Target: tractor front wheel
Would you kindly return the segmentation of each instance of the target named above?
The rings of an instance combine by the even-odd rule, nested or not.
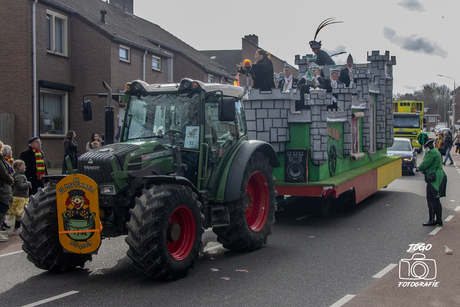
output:
[[[268,236],[271,232],[274,221],[275,203],[276,196],[275,181],[272,172],[272,168],[269,163],[268,158],[261,153],[255,153],[249,161],[246,167],[241,185],[241,191],[240,198],[227,204],[230,214],[230,224],[225,227],[214,227],[212,231],[218,235],[217,241],[222,243],[225,248],[233,250],[243,250],[252,251],[261,248],[266,242]]]
[[[21,221],[22,229],[20,236],[23,241],[22,249],[27,253],[27,257],[37,268],[55,272],[73,270],[78,267],[83,268],[86,261],[92,261],[92,254],[81,254],[65,253],[59,241],[57,213],[56,188],[55,184],[50,184],[43,189],[40,188],[36,194],[32,196],[28,205],[25,209],[25,214]]]
[[[199,249],[202,243],[201,238],[204,231],[201,210],[201,205],[196,194],[190,188],[179,185],[154,185],[150,190],[143,190],[142,196],[136,199],[136,206],[130,210],[131,218],[127,226],[129,232],[126,241],[130,247],[127,254],[133,261],[133,266],[139,271],[148,276],[158,279],[177,279],[185,276],[194,263],[199,254]]]

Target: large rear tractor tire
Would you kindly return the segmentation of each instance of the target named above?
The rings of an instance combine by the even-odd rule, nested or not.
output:
[[[241,185],[241,193],[240,198],[227,204],[230,214],[230,224],[225,227],[214,227],[213,232],[218,235],[217,241],[221,243],[225,248],[232,250],[241,250],[252,251],[261,248],[266,243],[268,235],[271,234],[274,218],[276,193],[275,186],[275,180],[272,174],[273,169],[270,165],[267,157],[260,153],[255,153],[250,159],[246,167]]]
[[[81,254],[65,253],[59,241],[57,213],[56,191],[55,184],[50,184],[43,189],[40,188],[36,194],[32,196],[28,205],[25,209],[25,214],[21,221],[22,225],[22,231],[20,236],[23,241],[22,249],[27,253],[27,258],[38,268],[54,272],[73,270],[78,267],[83,268],[86,261],[92,261],[92,254]]]
[[[136,199],[135,207],[130,210],[131,218],[127,225],[128,233],[126,241],[129,246],[127,254],[133,261],[133,265],[138,271],[156,279],[178,279],[186,276],[189,269],[193,267],[195,259],[199,256],[199,250],[202,243],[202,236],[204,232],[201,205],[196,194],[188,187],[170,184],[168,185],[155,185],[148,190],[143,190],[142,196]]]

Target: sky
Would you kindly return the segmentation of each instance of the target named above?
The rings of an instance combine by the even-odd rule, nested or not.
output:
[[[367,63],[367,54],[379,49],[381,55],[390,50],[390,56],[396,56],[396,65],[393,69],[394,85],[393,94],[412,93],[416,90],[421,90],[423,85],[433,83],[447,86],[451,89],[460,85],[459,56],[460,0],[347,0],[333,0],[315,1],[301,0],[265,1],[243,0],[224,1],[212,0],[156,0],[134,0],[134,15],[138,16],[158,25],[197,50],[230,50],[241,49],[241,40],[245,35],[254,34],[259,37],[259,46],[274,55],[294,66],[295,55],[305,56],[312,53],[308,42],[313,39],[318,25],[327,18],[334,18],[342,23],[328,25],[319,32],[317,40],[322,42],[322,49],[332,54],[342,51],[347,53],[332,57],[337,64],[345,64],[348,53],[353,55],[355,63]],[[439,77],[438,73],[451,78]]]

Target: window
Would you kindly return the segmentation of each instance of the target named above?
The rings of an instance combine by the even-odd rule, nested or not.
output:
[[[173,60],[172,58],[168,58],[167,61],[167,82],[173,82]]]
[[[209,74],[208,75],[208,83],[213,83],[213,75]]]
[[[68,55],[67,40],[67,34],[68,20],[66,16],[57,13],[46,9],[47,27],[47,51],[51,53],[67,56]]]
[[[152,69],[161,71],[161,59],[157,57],[153,56],[152,57]]]
[[[125,46],[120,45],[119,48],[119,58],[121,61],[130,62],[130,48]]]
[[[41,135],[65,135],[66,131],[67,124],[68,102],[68,93],[66,92],[46,89],[40,91],[40,105],[39,126],[39,130]]]
[[[436,117],[430,116],[429,118],[429,122],[436,122]]]

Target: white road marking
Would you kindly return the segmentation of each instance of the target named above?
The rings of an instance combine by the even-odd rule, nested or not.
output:
[[[441,227],[436,227],[433,231],[428,234],[430,235],[435,235],[443,228]]]
[[[453,210],[457,212],[460,211],[460,206],[458,206]]]
[[[413,253],[416,251],[414,250],[415,246],[413,244],[412,247],[408,250],[406,251],[409,253]],[[424,242],[420,242],[416,244],[419,246],[422,246],[420,245],[424,244]]]
[[[378,273],[373,276],[373,278],[380,278],[384,276],[384,275],[390,271],[395,267],[398,265],[396,264],[390,264]]]
[[[78,291],[70,291],[65,293],[39,301],[26,305],[22,306],[25,307],[31,307],[41,305],[58,299],[78,293],[80,292]]]
[[[1,255],[0,256],[0,257],[9,256],[15,254],[21,253],[25,252],[21,250],[21,251],[12,252],[7,254]]]
[[[329,307],[338,307],[342,306],[350,300],[355,297],[355,295],[349,294],[346,295],[338,301]]]
[[[453,220],[451,219],[455,216],[454,215],[450,215],[443,221],[448,222],[451,220]]]

